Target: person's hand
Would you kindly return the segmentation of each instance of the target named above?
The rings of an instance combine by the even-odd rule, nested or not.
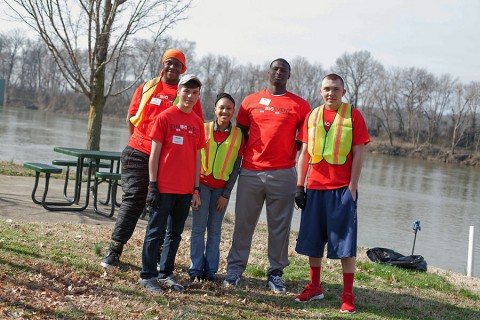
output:
[[[199,195],[198,191],[195,191],[192,197],[191,204],[192,209],[194,210],[198,210],[201,204],[200,193]]]
[[[222,196],[220,196],[217,201],[217,211],[222,211],[227,207],[229,200],[229,199]]]
[[[304,186],[297,186],[296,189],[295,198],[295,202],[298,207],[298,208],[303,209],[305,208],[305,191]]]
[[[148,192],[146,200],[147,205],[156,209],[159,207],[160,203],[160,195],[158,190],[157,183],[156,181],[150,181],[149,183]]]

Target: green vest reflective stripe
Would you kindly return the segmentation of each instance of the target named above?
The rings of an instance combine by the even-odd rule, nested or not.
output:
[[[142,91],[142,95],[139,107],[135,115],[129,119],[132,124],[136,127],[140,124],[143,118],[144,112],[144,108],[149,101],[150,101],[153,94],[158,84],[160,83],[161,79],[162,78],[158,77],[150,80],[146,82],[143,86]]]
[[[323,115],[325,106],[323,105],[317,108],[312,111],[308,119],[308,151],[311,157],[311,164],[318,163],[324,159],[327,163],[335,165],[341,165],[345,163],[351,150],[353,138],[352,104],[342,103],[336,114],[328,132],[325,129]]]
[[[214,122],[204,123],[205,129],[206,147],[201,150],[201,154],[202,174],[207,175],[213,173],[213,177],[218,180],[228,181],[238,155],[242,141],[242,131],[237,127],[232,124],[230,134],[224,142],[220,143],[215,142],[213,135],[214,129]]]

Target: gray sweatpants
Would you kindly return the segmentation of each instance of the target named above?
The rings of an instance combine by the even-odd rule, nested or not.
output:
[[[268,257],[270,265],[268,275],[274,270],[283,270],[288,264],[288,249],[290,230],[294,206],[294,201],[296,186],[296,171],[294,167],[287,169],[260,171],[252,171],[242,168],[240,174],[237,187],[235,210],[235,223],[232,244],[227,260],[227,273],[242,275],[247,265],[254,231],[259,219],[264,203],[266,204],[266,212],[268,231]]]

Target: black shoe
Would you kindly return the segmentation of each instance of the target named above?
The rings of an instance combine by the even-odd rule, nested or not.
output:
[[[105,268],[113,268],[118,266],[120,260],[119,260],[123,250],[123,244],[115,241],[111,241],[107,254],[104,256],[101,262],[101,266]]]
[[[120,254],[117,253],[113,251],[109,250],[106,256],[102,259],[101,264],[102,267],[111,269],[117,267],[119,264]]]
[[[268,276],[267,283],[267,288],[268,288],[275,293],[284,293],[286,292],[286,288],[285,288],[283,279],[282,274],[283,276],[282,272],[273,272]]]
[[[153,293],[163,293],[164,291],[160,285],[158,283],[156,278],[144,279],[140,278],[139,281],[140,285],[148,291],[152,292]]]
[[[189,281],[192,283],[196,281],[199,282],[203,281],[201,280],[203,279],[199,276],[192,275],[189,277]]]
[[[216,282],[216,276],[215,274],[211,274],[209,275],[205,275],[203,279],[208,282]]]
[[[163,285],[175,291],[179,292],[183,292],[184,290],[184,286],[179,283],[178,282],[176,277],[172,274],[164,278],[157,279],[163,284]]]

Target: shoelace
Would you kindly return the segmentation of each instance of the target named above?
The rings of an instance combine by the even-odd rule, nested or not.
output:
[[[272,282],[276,285],[274,286],[282,287],[284,286],[282,277],[274,275],[271,276]]]

